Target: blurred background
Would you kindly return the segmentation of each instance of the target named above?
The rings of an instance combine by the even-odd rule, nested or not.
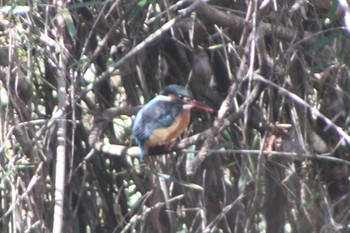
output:
[[[349,121],[350,85],[350,13],[348,1],[336,1],[214,0],[210,1],[189,0],[25,1],[0,1],[0,232],[63,232],[67,233],[114,232],[296,232],[350,232],[350,183],[349,179],[350,151]],[[195,98],[219,110],[214,115],[193,110],[189,129],[168,153],[151,157],[149,163],[139,162],[139,150],[131,133],[133,119],[139,109],[169,84],[179,84],[191,90]]]

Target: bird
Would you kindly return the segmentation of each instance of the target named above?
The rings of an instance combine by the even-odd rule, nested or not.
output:
[[[142,108],[140,109],[135,118],[132,129],[133,134],[140,148],[140,160],[143,160],[143,156],[148,155],[148,148],[168,143],[182,134],[187,128],[190,122],[191,113],[190,112],[191,108],[195,108],[203,110],[207,112],[215,112],[216,110],[205,104],[194,100],[191,92],[187,89],[179,85],[173,84],[165,87],[162,91]]]

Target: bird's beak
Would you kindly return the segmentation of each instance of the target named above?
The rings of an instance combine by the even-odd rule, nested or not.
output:
[[[217,111],[208,105],[204,103],[191,99],[192,100],[183,100],[184,103],[191,106],[192,107],[203,110],[207,112],[211,112],[212,113]]]

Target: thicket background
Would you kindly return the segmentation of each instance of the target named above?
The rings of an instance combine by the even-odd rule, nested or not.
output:
[[[350,98],[350,39],[349,35],[350,13],[346,1],[293,1],[221,0],[205,2],[188,0],[36,1],[0,1],[0,165],[0,232],[98,232],[272,232],[350,232],[350,184],[349,180],[350,148],[349,124]],[[138,160],[139,151],[131,134],[132,119],[141,105],[156,95],[165,85],[174,83],[187,86],[198,100],[206,102],[219,110],[215,115],[193,110],[190,128],[165,155],[152,156],[148,164],[142,163]]]

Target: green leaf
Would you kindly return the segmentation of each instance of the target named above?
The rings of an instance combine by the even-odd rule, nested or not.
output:
[[[13,165],[12,167],[11,165],[10,168],[8,170],[0,172],[2,173],[1,177],[1,181],[7,180],[9,176],[13,173],[14,169]],[[0,189],[3,189],[3,187],[4,186],[0,185]],[[2,181],[1,184],[3,183]]]
[[[329,22],[333,22],[335,18],[337,9],[338,7],[338,2],[337,0],[333,0],[332,3],[332,5],[328,12],[328,16],[327,14],[329,20],[331,21]]]
[[[9,103],[9,98],[8,93],[6,89],[4,87],[0,86],[0,106],[3,107],[7,107],[7,106]]]
[[[140,0],[136,5],[128,16],[128,21],[132,21],[133,20],[139,15],[139,13],[143,11],[148,4],[150,2],[147,0]]]
[[[26,169],[30,168],[33,169],[35,168],[35,164],[33,163],[18,163],[20,164],[16,164],[16,168],[19,169]]]
[[[29,6],[2,6],[4,7],[0,7],[0,13],[11,14],[15,15],[18,14],[22,14],[29,13],[31,9],[30,8]]]
[[[252,148],[257,148],[258,147],[260,142],[260,138],[259,134],[255,134],[254,139],[253,137]]]
[[[187,188],[189,188],[195,190],[203,191],[203,187],[194,183],[187,182],[181,181],[177,182]]]
[[[75,41],[76,35],[76,28],[72,17],[68,9],[67,8],[63,10],[62,14],[64,18],[69,34],[72,40]]]
[[[337,34],[333,33],[334,34],[328,34],[330,35],[326,36],[325,37],[318,40],[312,45],[311,50],[312,51],[316,52],[317,51],[323,48],[327,45],[328,45],[336,38]]]
[[[149,169],[145,168],[141,169],[146,173],[148,174],[152,174],[162,178],[168,181],[176,183],[181,185],[187,188],[194,189],[194,190],[198,190],[202,191],[203,189],[203,187],[194,183],[189,182],[185,181],[179,180],[175,177],[171,175],[166,174],[159,172],[153,171]]]
[[[215,44],[208,47],[209,50],[214,50],[224,48],[226,47],[226,45],[222,43],[220,44]]]
[[[231,132],[229,130],[225,129],[222,131],[222,134],[227,141],[232,144],[233,144],[233,140],[231,136]]]

